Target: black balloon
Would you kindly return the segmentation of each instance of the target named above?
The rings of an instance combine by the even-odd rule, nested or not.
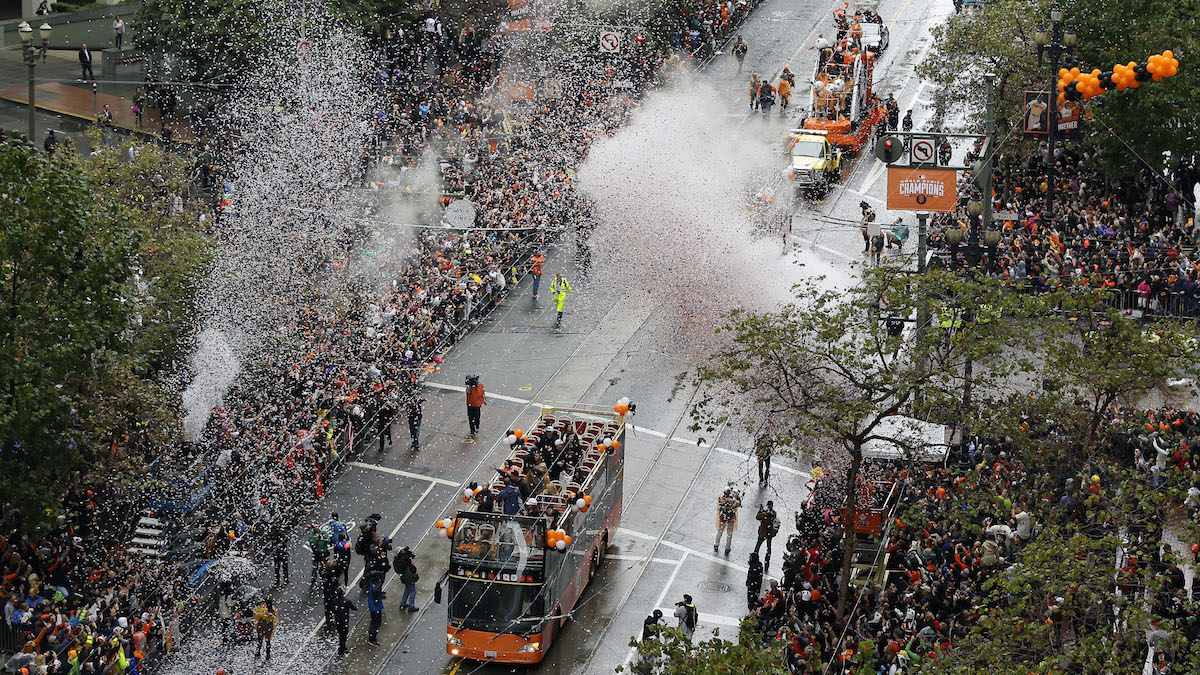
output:
[[[1064,90],[1064,95],[1067,100],[1076,101],[1082,100],[1082,94],[1077,89],[1078,81],[1073,81],[1067,85]]]
[[[1107,90],[1113,89],[1115,86],[1112,77],[1114,73],[1111,71],[1107,71],[1100,74],[1100,83],[1101,87]]]
[[[1144,82],[1152,79],[1152,74],[1147,70],[1145,65],[1140,64],[1135,67],[1135,79],[1140,82]]]

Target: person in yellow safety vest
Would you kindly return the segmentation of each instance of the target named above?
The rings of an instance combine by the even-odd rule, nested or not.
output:
[[[568,294],[573,292],[573,289],[569,282],[558,273],[551,285],[551,290],[557,313],[556,328],[560,326],[562,321],[566,299]]]

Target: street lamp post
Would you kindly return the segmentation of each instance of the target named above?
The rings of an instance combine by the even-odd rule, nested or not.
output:
[[[1053,83],[1058,76],[1061,56],[1072,52],[1077,42],[1077,36],[1073,29],[1062,27],[1064,12],[1058,7],[1051,9],[1051,29],[1048,33],[1043,25],[1037,29],[1034,35],[1040,67],[1044,53],[1049,55],[1051,76],[1048,82]],[[1058,122],[1058,102],[1055,87],[1048,86],[1049,91],[1047,136],[1048,140],[1048,155],[1046,159],[1047,173],[1047,186],[1045,213],[1047,221],[1052,218],[1055,192],[1056,165],[1055,150]]]
[[[35,68],[39,59],[45,61],[48,49],[50,36],[52,28],[48,23],[43,23],[39,28],[41,44],[38,48],[33,45],[33,28],[26,22],[22,21],[18,26],[18,30],[22,45],[24,61],[28,68],[28,130],[30,141],[36,145],[35,94]]]

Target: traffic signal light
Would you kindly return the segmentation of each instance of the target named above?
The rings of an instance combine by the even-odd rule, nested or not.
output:
[[[876,147],[876,153],[877,158],[886,163],[890,164],[898,161],[903,154],[904,150],[904,143],[902,138],[897,136],[886,136],[879,140]]]
[[[980,160],[972,163],[971,168],[971,175],[972,183],[978,188],[986,193],[990,191],[990,184],[991,164],[990,160],[985,161]]]

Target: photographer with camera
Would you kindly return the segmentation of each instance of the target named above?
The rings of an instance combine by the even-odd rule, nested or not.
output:
[[[772,550],[772,542],[774,537],[778,535],[781,528],[781,523],[773,505],[773,501],[767,501],[766,506],[760,506],[756,518],[759,522],[757,539],[754,552],[758,553],[763,543],[766,542],[766,554],[764,558],[764,571],[769,567]]]
[[[419,574],[413,561],[415,557],[414,553],[406,546],[397,552],[394,562],[395,570],[400,576],[404,589],[399,607],[412,612],[418,609],[415,604],[416,598],[416,585],[419,580]]]
[[[678,626],[687,640],[690,642],[695,631],[698,621],[698,611],[693,603],[692,595],[684,594],[682,601],[675,603],[676,607],[674,615],[678,620]]]

